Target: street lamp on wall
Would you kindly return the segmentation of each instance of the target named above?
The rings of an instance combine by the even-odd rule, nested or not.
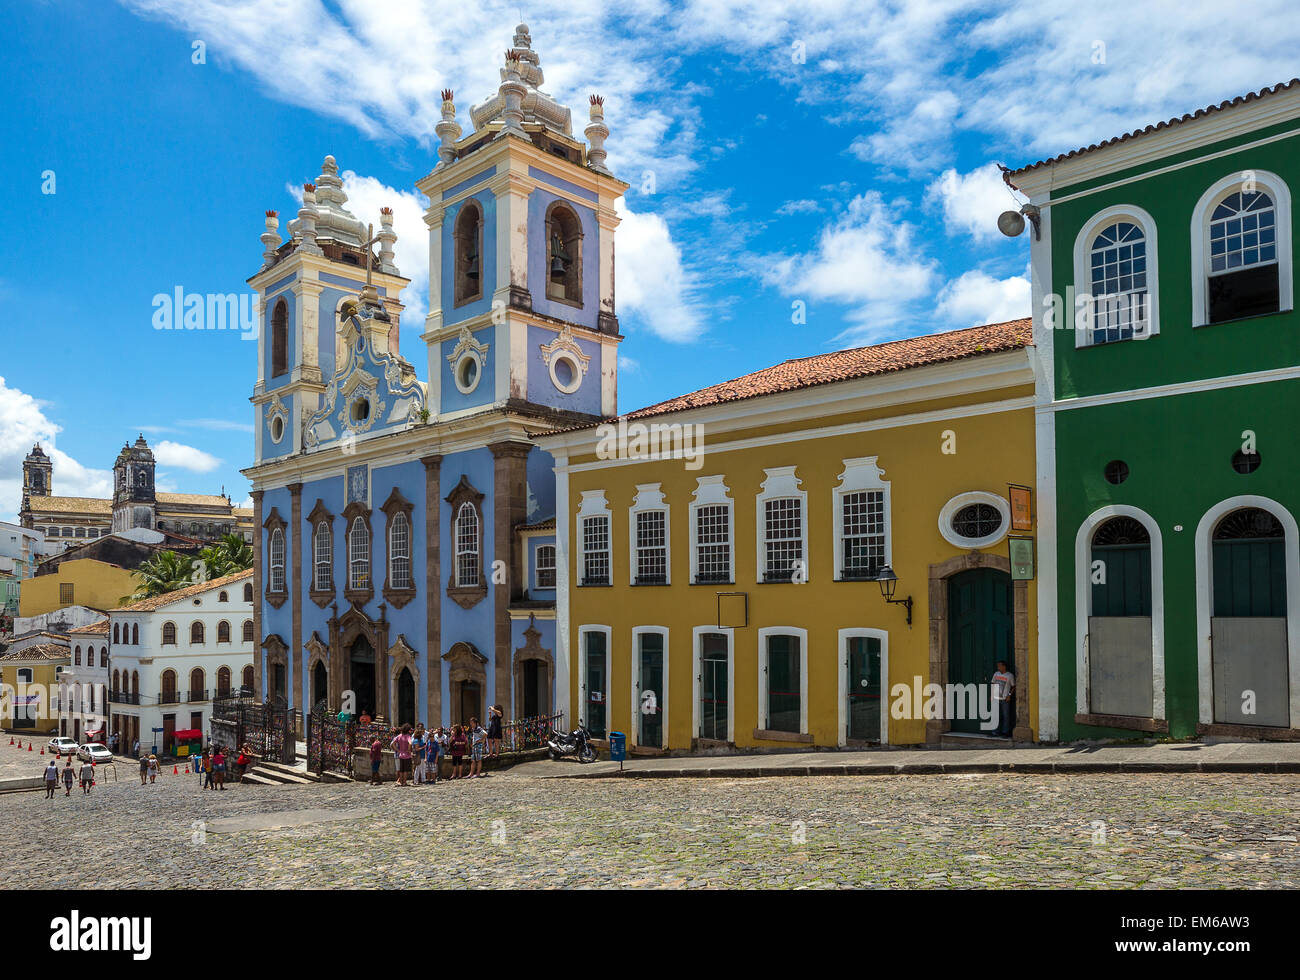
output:
[[[905,598],[899,599],[893,598],[898,582],[897,576],[889,565],[885,565],[879,571],[876,580],[880,586],[881,593],[887,603],[904,605],[906,611],[908,627],[912,626],[912,619],[913,599],[910,595]]]

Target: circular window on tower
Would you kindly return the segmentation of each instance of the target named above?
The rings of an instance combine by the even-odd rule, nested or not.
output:
[[[1106,481],[1114,485],[1122,484],[1129,477],[1129,468],[1126,462],[1119,460],[1113,460],[1106,464],[1104,470],[1104,476]]]
[[[271,420],[270,427],[270,433],[272,442],[278,444],[284,436],[284,419],[280,416],[276,416]]]
[[[457,362],[453,378],[460,393],[469,394],[475,390],[480,380],[482,367],[479,355],[475,352],[467,351]]]
[[[350,407],[350,417],[353,423],[360,425],[365,424],[370,418],[371,407],[368,399],[364,397],[360,397],[353,401]]]
[[[1238,474],[1249,474],[1258,469],[1262,461],[1260,454],[1256,451],[1248,453],[1242,450],[1237,450],[1232,456],[1232,467]]]
[[[1010,509],[1005,499],[993,493],[974,491],[953,497],[941,510],[938,523],[941,535],[950,543],[957,547],[967,549],[978,549],[994,545],[1003,538],[1010,525]]]
[[[564,393],[572,393],[577,391],[581,383],[582,370],[575,358],[570,354],[561,352],[554,355],[551,359],[549,366],[550,373],[554,386]]]

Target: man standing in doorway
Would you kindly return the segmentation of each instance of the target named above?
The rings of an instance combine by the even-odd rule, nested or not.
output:
[[[996,665],[997,669],[992,678],[993,692],[998,711],[998,725],[994,734],[1000,737],[1011,738],[1014,722],[1014,706],[1015,676],[1009,672],[1007,661],[999,660]]]

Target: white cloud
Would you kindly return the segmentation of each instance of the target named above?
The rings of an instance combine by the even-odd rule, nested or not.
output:
[[[1017,201],[1005,183],[996,164],[989,163],[966,174],[960,174],[953,168],[948,169],[929,185],[926,199],[940,203],[949,235],[967,234],[979,241],[1001,238],[996,223],[998,215],[1007,210],[1017,208]]]
[[[254,426],[250,424],[227,419],[198,418],[200,419],[185,419],[177,420],[177,424],[183,427],[191,427],[217,431],[229,431],[249,433],[254,432]],[[155,427],[153,431],[163,432],[176,430],[162,427]],[[148,427],[142,431],[151,431]]]
[[[155,458],[159,465],[177,467],[201,473],[209,472],[220,466],[222,462],[219,458],[197,448],[164,439],[152,447]]]
[[[45,415],[43,405],[27,393],[7,385],[4,378],[0,376],[0,475],[0,519],[14,521],[22,498],[22,460],[38,441],[53,463],[53,490],[56,495],[108,497],[112,492],[112,472],[87,468],[56,447],[56,437],[62,428]]]
[[[814,213],[822,210],[822,205],[817,201],[810,199],[799,199],[785,202],[775,211],[779,215],[785,216],[803,213]]]
[[[821,230],[815,249],[795,255],[768,257],[759,270],[766,283],[779,289],[784,295],[807,300],[824,300],[854,305],[847,318],[872,332],[893,327],[910,303],[932,293],[938,275],[935,263],[914,244],[913,227],[897,217],[878,192],[872,191],[854,197],[844,212]]]
[[[254,503],[253,498],[250,496],[244,499],[243,501],[236,505],[238,508],[252,510],[254,507]]]
[[[1002,322],[1030,316],[1031,312],[1030,280],[1025,276],[1015,276],[999,280],[980,270],[971,270],[945,285],[938,298],[937,313],[955,326],[962,327]]]
[[[618,231],[616,278],[616,305],[619,315],[639,318],[656,335],[666,340],[680,342],[693,340],[704,330],[704,319],[696,301],[697,277],[683,262],[681,248],[674,242],[666,221],[658,214],[633,212],[622,198],[616,205],[621,222]]]

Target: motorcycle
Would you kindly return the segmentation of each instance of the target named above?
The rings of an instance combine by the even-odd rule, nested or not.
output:
[[[598,753],[590,741],[590,734],[582,725],[567,735],[553,729],[547,740],[547,746],[550,758],[555,761],[567,756],[575,756],[580,763],[588,763],[597,760]]]

